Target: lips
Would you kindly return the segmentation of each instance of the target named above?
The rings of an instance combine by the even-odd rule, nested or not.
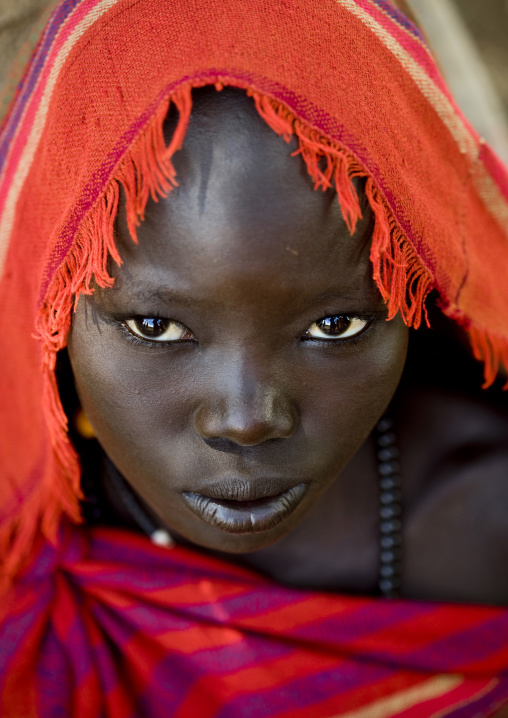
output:
[[[231,533],[243,534],[267,531],[278,525],[297,508],[309,487],[305,482],[278,492],[273,482],[266,480],[258,482],[224,482],[207,487],[206,493],[192,492],[183,492],[182,497],[191,511],[210,525]]]

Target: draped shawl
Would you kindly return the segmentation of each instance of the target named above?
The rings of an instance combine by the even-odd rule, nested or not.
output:
[[[443,311],[466,330],[475,356],[484,362],[486,385],[508,364],[508,176],[503,166],[458,110],[418,29],[385,0],[214,0],[62,0],[50,17],[0,131],[0,396],[0,543],[3,583],[0,665],[1,716],[300,716],[487,715],[508,698],[508,651],[499,637],[506,635],[508,616],[505,610],[345,598],[290,590],[179,547],[166,551],[128,533],[79,527],[80,471],[55,381],[56,355],[64,346],[78,295],[112,284],[107,262],[118,261],[113,229],[121,186],[125,194],[129,226],[134,241],[148,198],[168,194],[177,181],[171,159],[182,144],[192,107],[192,88],[208,85],[242,87],[253,99],[261,116],[286,142],[294,137],[317,190],[334,187],[351,233],[361,213],[353,179],[361,176],[375,220],[371,252],[373,277],[393,317],[398,311],[409,326],[418,327],[425,314],[425,297],[435,289]],[[180,117],[169,144],[165,143],[162,126],[172,104]]]

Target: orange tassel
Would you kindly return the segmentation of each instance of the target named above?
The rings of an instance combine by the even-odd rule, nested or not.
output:
[[[507,340],[480,329],[471,326],[467,330],[471,344],[474,356],[477,360],[484,362],[484,381],[483,388],[487,388],[492,385],[500,372],[506,377],[508,366],[508,344]],[[506,391],[508,388],[508,378],[503,387]]]

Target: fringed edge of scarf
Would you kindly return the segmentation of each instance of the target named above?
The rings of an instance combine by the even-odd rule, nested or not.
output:
[[[468,334],[474,357],[484,365],[484,379],[483,388],[487,388],[491,386],[500,374],[508,375],[508,341],[496,334],[488,331],[471,326],[466,330]],[[508,378],[503,387],[504,390],[508,390]]]
[[[81,473],[78,457],[68,435],[68,420],[61,403],[56,377],[57,355],[66,345],[73,312],[81,295],[92,295],[95,286],[109,288],[115,283],[108,270],[110,259],[120,266],[121,260],[114,239],[114,224],[119,204],[121,186],[125,192],[128,226],[133,241],[137,242],[136,229],[144,217],[144,211],[150,196],[156,201],[170,192],[177,182],[171,156],[182,146],[191,110],[191,86],[181,88],[160,104],[153,116],[113,174],[103,194],[81,224],[71,248],[51,281],[38,318],[37,331],[42,343],[43,409],[55,460],[39,486],[24,502],[16,520],[5,528],[0,539],[1,554],[5,557],[0,578],[0,589],[6,588],[29,556],[40,531],[50,543],[56,544],[63,513],[76,523],[82,521],[79,502],[82,497],[80,483]],[[172,102],[179,111],[179,120],[169,146],[164,141],[163,124]]]
[[[81,520],[79,502],[81,497],[79,461],[67,434],[68,422],[61,403],[55,373],[57,353],[66,346],[72,315],[80,296],[93,293],[94,286],[105,288],[112,286],[113,280],[108,270],[109,261],[122,264],[114,238],[114,224],[119,205],[120,187],[124,189],[128,227],[133,241],[137,243],[136,228],[143,219],[148,199],[156,200],[167,195],[178,183],[171,157],[183,144],[192,106],[192,83],[182,86],[163,102],[114,172],[103,194],[83,221],[71,248],[51,282],[38,319],[38,332],[42,341],[44,384],[44,409],[57,467],[57,477],[52,473],[25,503],[16,522],[3,542],[8,548],[4,569],[8,578],[15,574],[29,553],[39,531],[54,543],[63,513],[76,523]],[[364,178],[366,195],[375,219],[371,253],[374,279],[392,318],[399,312],[407,325],[417,329],[426,316],[425,299],[435,285],[434,278],[400,227],[374,180],[348,149],[329,139],[294,115],[286,105],[251,88],[243,87],[254,100],[257,110],[266,123],[289,143],[294,136],[299,144],[295,154],[300,154],[317,189],[335,188],[344,219],[352,235],[363,213],[353,179]],[[486,360],[486,381],[491,382],[498,355],[508,364],[508,348],[499,350],[486,334],[469,329],[475,355]],[[179,120],[169,145],[165,143],[163,127],[171,102],[179,111]],[[217,82],[215,87],[219,90],[227,83]]]
[[[504,382],[501,389],[508,390],[508,340],[503,336],[492,331],[474,325],[469,317],[452,305],[448,305],[440,298],[437,305],[447,317],[457,323],[463,330],[468,338],[474,358],[483,365],[484,380],[482,388],[487,390],[499,379]]]
[[[373,269],[373,277],[382,296],[388,307],[388,319],[393,318],[399,311],[406,325],[417,328],[421,325],[422,315],[426,320],[425,298],[434,286],[435,282],[433,275],[417,254],[413,246],[401,229],[373,179],[348,149],[326,139],[316,130],[297,118],[282,104],[266,96],[253,91],[247,91],[253,98],[260,115],[272,129],[289,143],[294,135],[300,146],[295,153],[302,156],[316,189],[335,189],[342,213],[350,233],[354,234],[358,220],[362,217],[359,198],[353,180],[357,178],[365,178],[365,193],[375,220],[370,256]]]

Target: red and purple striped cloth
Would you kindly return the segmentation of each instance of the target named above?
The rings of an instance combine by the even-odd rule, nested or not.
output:
[[[489,716],[508,700],[508,613],[506,609],[338,596],[284,587],[253,573],[183,548],[157,548],[142,536],[113,529],[85,530],[69,526],[64,532],[59,550],[46,545],[1,610],[4,618],[0,625],[0,715],[4,718],[194,718],[345,718],[412,718]]]

